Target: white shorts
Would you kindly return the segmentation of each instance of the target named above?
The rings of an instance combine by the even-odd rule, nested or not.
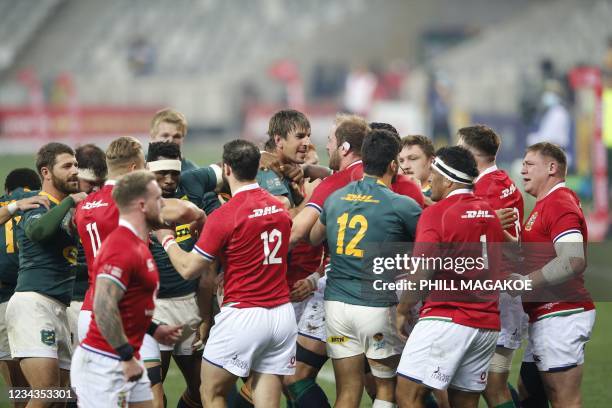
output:
[[[0,303],[0,361],[5,360],[11,360],[11,355],[8,337],[8,334],[6,320],[6,312],[8,301],[6,302]]]
[[[327,347],[327,354],[333,359],[339,359],[364,354],[368,358],[376,360],[384,359],[391,356],[401,354],[404,343],[397,332],[395,324],[396,306],[382,307],[374,307],[354,305],[336,301],[324,301],[326,321]]]
[[[495,349],[498,335],[497,331],[469,327],[446,321],[424,319],[418,321],[409,337],[402,354],[397,373],[402,376],[416,382],[421,383],[431,388],[443,390],[449,387],[458,390],[474,392],[482,392],[486,386],[488,368]]]
[[[269,309],[257,307],[247,308],[222,307],[220,313],[215,316],[215,323],[211,330],[209,338],[204,350],[203,359],[210,363],[226,370],[239,377],[247,377],[252,370],[260,373],[282,375],[290,375],[295,374],[297,329],[293,307],[288,303]]]
[[[65,305],[54,299],[35,292],[16,292],[9,301],[6,312],[6,316],[11,354],[13,358],[40,357],[53,358],[58,360],[60,369],[70,370],[72,349],[67,314]]]
[[[98,353],[78,347],[73,356],[71,375],[71,385],[77,394],[79,407],[95,408],[124,407],[129,403],[134,403],[153,400],[153,396],[146,369],[143,371],[143,375],[137,382],[127,382],[124,377],[120,361]]]
[[[159,344],[153,337],[148,334],[145,334],[143,340],[140,351],[141,360],[145,363],[161,362],[161,356]]]
[[[591,310],[564,316],[555,316],[544,318],[529,324],[529,341],[523,357],[523,362],[535,362],[539,371],[555,372],[569,369],[584,363],[584,351],[586,343],[590,340],[593,326],[595,321],[595,310]]]
[[[312,296],[300,302],[291,302],[292,306],[294,309],[294,313],[296,317],[296,323],[299,322],[306,308],[306,306],[309,300]]]
[[[69,308],[67,308],[67,315],[71,338],[71,343],[74,351],[79,343],[78,327],[78,323],[80,312],[83,302],[81,301],[72,301]]]
[[[307,301],[301,317],[298,323],[298,334],[310,338],[324,342],[326,341],[326,337],[324,296],[324,292],[326,284],[326,278],[325,276],[319,279],[317,289],[311,297]]]
[[[514,350],[520,348],[523,338],[525,337],[528,326],[528,315],[523,311],[521,296],[513,297],[502,291],[499,298],[499,308],[500,312],[501,328],[496,346],[499,346]]]
[[[89,329],[90,323],[91,323],[92,313],[91,311],[81,309],[78,316],[77,330],[78,336],[78,342],[81,343],[85,338]]]
[[[195,294],[190,294],[182,297],[155,299],[154,321],[171,325],[183,325],[183,330],[182,335],[174,346],[167,346],[162,344],[158,344],[160,351],[173,351],[173,355],[192,355],[193,351],[192,344],[194,343],[197,331],[201,320]]]

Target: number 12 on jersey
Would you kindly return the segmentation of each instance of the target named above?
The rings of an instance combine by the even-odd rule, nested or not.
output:
[[[342,254],[355,257],[362,258],[364,254],[363,249],[356,248],[357,246],[364,236],[368,228],[368,221],[364,216],[359,214],[355,215],[349,220],[349,213],[344,213],[336,220],[339,225],[337,240],[336,253],[342,255]],[[359,224],[359,229],[353,238],[349,242],[345,249],[344,245],[345,235],[347,224],[349,229],[356,229]]]
[[[282,242],[282,234],[278,229],[274,229],[269,232],[266,231],[260,234],[260,238],[261,238],[263,242],[264,256],[264,260],[263,265],[282,264],[282,258],[277,256],[277,254],[281,246]],[[274,248],[270,251],[270,244],[275,243]]]

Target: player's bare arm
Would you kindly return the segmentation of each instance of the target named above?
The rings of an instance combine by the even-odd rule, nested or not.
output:
[[[213,297],[215,293],[216,287],[215,277],[208,273],[200,278],[196,295],[196,299],[201,318],[202,320],[199,326],[196,335],[195,341],[193,345],[194,349],[197,349],[205,344],[213,321],[213,312],[212,307],[213,301]],[[217,270],[216,260],[211,266],[211,270]]]
[[[326,237],[326,226],[318,219],[315,224],[312,228],[309,236],[310,244],[314,246],[320,245],[324,241]]]
[[[68,212],[87,196],[86,193],[80,193],[70,194],[58,205],[37,219],[32,221],[26,228],[26,234],[28,238],[34,241],[41,242],[47,241],[53,237],[64,221],[64,218]]]
[[[167,225],[178,224],[189,224],[193,222],[199,222],[203,224],[206,217],[205,212],[197,207],[196,205],[188,201],[174,198],[163,199],[164,205],[161,214],[162,218]]]
[[[173,231],[165,230],[160,230],[155,232],[157,238],[164,248],[168,255],[172,264],[177,272],[186,280],[196,279],[202,275],[206,277],[208,273],[212,273],[211,268],[212,263],[196,253],[192,252],[187,252],[181,249],[174,239]]]
[[[315,209],[308,206],[303,209],[293,220],[290,242],[290,248],[294,247],[300,240],[303,240],[310,244],[310,232],[317,221],[320,213]]]
[[[15,202],[8,205],[0,208],[0,225],[5,223],[12,218],[13,215],[18,211],[26,211],[32,209],[39,208],[41,205],[48,209],[50,204],[48,196],[38,195],[30,197],[15,201]]]

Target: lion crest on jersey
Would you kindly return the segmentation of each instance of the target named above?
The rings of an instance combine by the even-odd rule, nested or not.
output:
[[[536,211],[531,215],[525,225],[525,230],[527,231],[531,231],[533,225],[538,215],[538,212]]]

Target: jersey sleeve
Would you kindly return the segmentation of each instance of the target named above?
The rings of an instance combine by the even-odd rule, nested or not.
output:
[[[441,242],[442,238],[438,230],[437,231],[435,220],[438,215],[434,212],[426,210],[421,215],[417,224],[416,231],[414,248],[413,252],[414,256],[435,256],[437,252],[437,244]]]
[[[181,173],[180,180],[180,184],[183,189],[191,202],[202,202],[206,193],[211,192],[215,190],[219,181],[220,181],[217,172],[212,165],[207,167],[198,168]]]
[[[256,179],[260,186],[262,188],[267,191],[274,196],[289,196],[289,191],[278,175],[274,171],[270,170],[259,170],[257,174]]]
[[[124,246],[110,241],[105,242],[106,246],[102,248],[99,254],[94,267],[94,274],[97,278],[108,279],[112,281],[125,291],[127,290],[134,267],[134,256],[129,251],[125,251]]]
[[[233,228],[233,220],[229,220],[227,214],[217,211],[208,218],[197,242],[192,250],[210,261],[214,261],[221,253],[227,242],[229,240],[230,234]]]
[[[578,206],[566,200],[559,200],[554,203],[554,208],[547,208],[546,215],[547,221],[550,226],[550,237],[553,243],[555,242],[564,236],[574,233],[578,233],[582,234],[583,220],[582,212]]]
[[[416,201],[407,197],[399,196],[395,196],[393,202],[393,207],[406,229],[406,231],[409,235],[407,238],[411,241],[413,241],[416,235],[417,226],[420,215],[421,217],[422,210]]]
[[[329,177],[324,180],[314,189],[312,193],[309,201],[306,206],[313,208],[320,213],[322,212],[325,201],[333,191],[331,188],[331,183]]]

